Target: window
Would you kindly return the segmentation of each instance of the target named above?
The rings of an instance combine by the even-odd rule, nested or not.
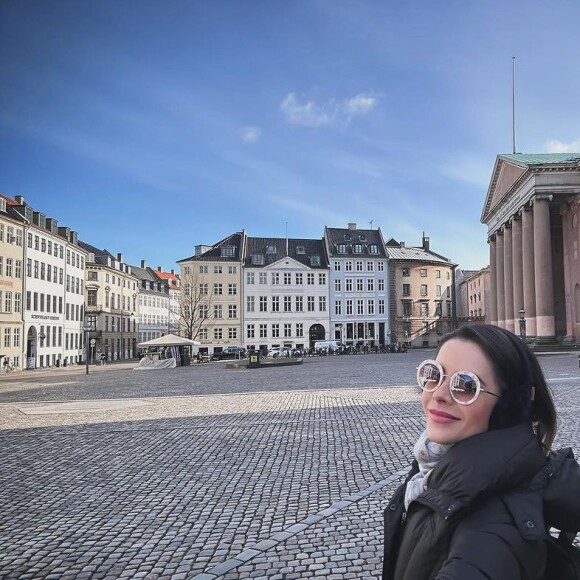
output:
[[[17,293],[19,292],[15,293],[14,304],[14,312],[21,312],[21,293]]]
[[[315,282],[314,277],[314,273],[308,273],[307,276],[307,285],[314,285]]]
[[[356,261],[356,271],[358,272],[362,272],[363,270],[363,262],[361,261]]]
[[[348,292],[352,292],[353,290],[353,279],[351,278],[346,278],[345,283],[345,291]]]
[[[208,318],[209,313],[209,309],[208,305],[199,305],[198,310],[199,308],[199,315],[200,319],[204,319]]]
[[[280,277],[279,273],[275,272],[273,272],[272,275],[272,285],[279,285],[280,281]]]
[[[228,308],[228,318],[231,319],[236,319],[237,317],[237,305],[229,305]]]
[[[295,281],[296,285],[302,285],[303,283],[303,274],[301,273],[296,273],[295,276]]]
[[[411,294],[411,288],[410,284],[403,284],[403,296],[410,296]]]
[[[87,293],[87,305],[91,307],[96,307],[97,305],[97,290],[88,290]]]
[[[340,300],[336,300],[335,303],[335,315],[341,315],[342,313],[342,303]]]
[[[320,256],[316,255],[312,255],[311,257],[310,255],[310,264],[312,267],[316,267],[321,265],[321,260]]]
[[[15,263],[15,278],[21,278],[22,276],[22,261],[17,259]],[[56,283],[56,278],[55,281]]]
[[[364,283],[362,278],[357,278],[356,281],[356,286],[357,292],[362,292]]]
[[[4,331],[4,347],[7,348],[11,347],[11,328],[5,328]]]
[[[10,291],[6,291],[5,294],[5,299],[4,312],[8,313],[12,312],[12,292]]]
[[[272,338],[279,338],[280,336],[280,331],[279,324],[275,323],[276,324],[272,324]]]
[[[334,264],[334,271],[341,271],[341,263],[339,261],[335,261]]]
[[[362,254],[363,252],[363,245],[361,244],[353,244],[353,253],[358,254]]]
[[[338,244],[337,247],[337,253],[340,254],[346,254],[347,252],[347,245],[345,244]]]
[[[275,312],[279,312],[280,310],[280,304],[279,297],[277,296],[273,296],[272,299],[272,311]]]
[[[291,283],[291,273],[287,272],[286,271],[283,275],[283,284],[286,285],[290,285]]]
[[[260,296],[259,299],[259,311],[262,312],[267,312],[267,296]]]
[[[364,315],[364,300],[362,299],[357,299],[357,315]]]
[[[283,332],[284,330],[284,338],[289,338],[292,336],[291,329],[291,324],[289,323],[284,323]]]
[[[383,279],[378,279],[378,291],[380,292],[384,292],[385,290],[385,280]]]
[[[334,284],[334,288],[335,292],[341,292],[341,280],[339,279],[335,279]]]
[[[402,276],[405,277],[409,277],[410,275],[410,268],[406,267],[404,268],[402,268]]]
[[[295,301],[295,308],[296,312],[303,312],[303,297],[301,296],[296,296]]]
[[[385,303],[384,299],[379,299],[378,302],[378,314],[380,315],[384,315],[385,313]]]
[[[267,273],[265,272],[260,272],[259,275],[259,284],[262,285],[266,285],[267,283]]]
[[[428,289],[427,284],[421,284],[420,290],[420,294],[423,298],[424,297],[428,296]]]
[[[319,311],[324,312],[326,311],[326,297],[324,296],[319,296]]]
[[[202,274],[207,274],[208,272],[208,265],[200,265],[199,268],[199,273]],[[185,267],[185,274],[190,274],[189,267]]]
[[[311,312],[315,311],[315,301],[313,296],[308,296],[307,299],[307,309],[310,313]]]
[[[441,278],[441,272],[440,270],[436,270],[435,272],[436,276],[436,278]]]
[[[352,261],[346,261],[345,264],[345,271],[352,271],[353,267],[353,265]]]
[[[208,295],[209,291],[209,287],[208,283],[200,283],[199,285],[199,289],[200,295]],[[189,294],[190,289],[189,284],[185,284],[185,291],[186,295],[190,295]]]
[[[231,295],[237,295],[237,284],[233,283],[229,283],[231,284],[228,284],[228,294]]]
[[[319,273],[319,285],[325,285],[326,283],[326,274],[324,273]]]
[[[237,337],[237,328],[235,327],[230,327],[228,330],[228,338],[231,339],[236,339]]]
[[[441,316],[442,314],[442,304],[441,302],[437,302],[435,306],[435,316]]]
[[[375,314],[374,310],[374,300],[372,299],[368,299],[367,304],[367,311],[369,315],[373,315]]]
[[[214,305],[214,318],[217,319],[221,319],[222,317],[222,305]]]
[[[421,302],[420,306],[421,316],[425,317],[428,316],[428,303],[426,302]]]
[[[267,324],[260,324],[259,327],[259,334],[260,338],[267,338]]]
[[[265,251],[267,255],[273,255],[277,253],[277,249],[276,246],[273,246],[271,245],[266,247],[266,251]]]
[[[214,328],[214,339],[219,340],[223,339],[222,338],[222,328]]]
[[[252,265],[264,265],[265,261],[264,256],[260,254],[252,254],[250,258],[250,261]]]
[[[403,302],[403,316],[407,317],[411,316],[412,302],[407,300]]]
[[[222,295],[223,293],[223,289],[222,284],[220,284],[214,283],[213,290],[213,294],[216,295]]]
[[[305,247],[303,246],[297,246],[296,249],[296,254],[299,255],[304,255],[305,253]]]
[[[253,272],[247,272],[246,276],[246,280],[247,284],[255,284],[255,273]]]
[[[383,261],[379,261],[377,264],[377,270],[380,271],[384,271],[384,263]]]
[[[370,261],[368,261],[367,264],[367,271],[371,272],[374,271],[374,262]]]
[[[372,278],[368,278],[367,281],[367,291],[370,292],[374,292],[374,279]]]
[[[436,285],[436,297],[441,297],[441,287],[440,285]]]
[[[291,296],[284,296],[284,312],[290,312],[291,310]]]
[[[254,312],[255,310],[255,297],[253,296],[247,296],[246,301],[246,311],[249,312]]]
[[[378,254],[379,252],[378,246],[375,244],[370,244],[369,247],[369,253],[372,254]]]
[[[198,336],[200,340],[208,340],[208,330],[207,328],[203,328],[199,330],[199,332]]]
[[[296,337],[300,338],[304,336],[304,330],[303,323],[297,323],[296,326]]]
[[[421,268],[420,271],[420,276],[423,277],[427,277],[427,269],[425,268]]]
[[[353,301],[349,299],[350,300],[346,300],[346,315],[352,315],[353,313]]]
[[[248,324],[246,328],[246,337],[249,338],[255,338],[255,325],[253,324]]]

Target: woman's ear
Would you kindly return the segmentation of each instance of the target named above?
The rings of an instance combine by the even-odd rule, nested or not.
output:
[[[531,400],[534,401],[535,399],[535,393],[536,389],[533,385],[531,388]]]

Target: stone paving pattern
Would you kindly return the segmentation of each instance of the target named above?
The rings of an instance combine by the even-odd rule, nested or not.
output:
[[[262,370],[227,370],[220,364],[178,369],[171,376],[154,372],[146,377],[123,367],[101,369],[88,377],[76,371],[33,374],[0,383],[0,578],[108,578],[209,579],[266,578],[290,579],[323,576],[331,579],[380,578],[382,547],[382,510],[409,464],[411,448],[423,426],[416,387],[410,387],[417,362],[433,352],[412,353],[408,355],[378,355],[313,359],[289,372],[259,374]],[[578,447],[578,375],[576,356],[542,358],[560,409],[561,428],[558,444]],[[45,401],[76,401],[74,408]]]

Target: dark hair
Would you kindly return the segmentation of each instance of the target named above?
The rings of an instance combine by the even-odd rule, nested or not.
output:
[[[446,342],[452,339],[459,339],[473,342],[479,346],[488,357],[494,370],[496,379],[503,393],[495,406],[490,418],[489,429],[494,430],[510,427],[528,421],[535,425],[535,433],[546,451],[549,451],[556,434],[557,426],[556,410],[549,388],[537,359],[526,343],[512,333],[502,328],[486,324],[474,324],[461,327],[445,336],[439,344],[439,349]],[[532,387],[535,387],[535,395],[532,401]]]

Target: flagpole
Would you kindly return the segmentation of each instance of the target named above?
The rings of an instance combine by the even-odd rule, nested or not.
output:
[[[513,154],[516,154],[516,119],[515,100],[516,78],[516,58],[512,56],[512,136],[513,150]]]

